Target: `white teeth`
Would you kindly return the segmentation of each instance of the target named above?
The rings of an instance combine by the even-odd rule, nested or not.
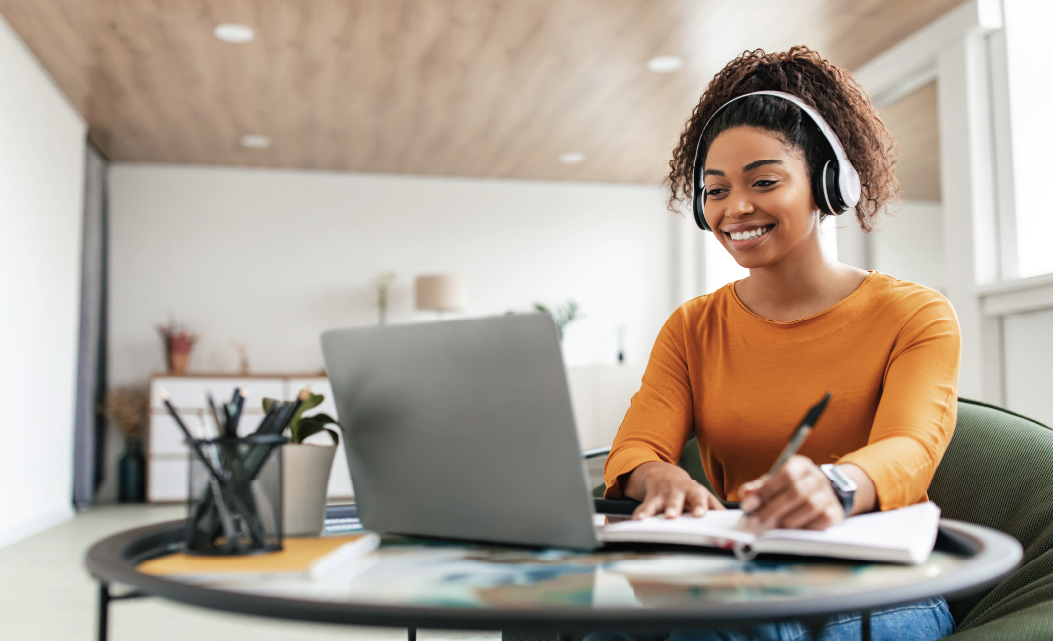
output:
[[[762,228],[758,228],[745,232],[733,232],[728,235],[734,240],[747,240],[759,237],[771,229],[769,227]]]

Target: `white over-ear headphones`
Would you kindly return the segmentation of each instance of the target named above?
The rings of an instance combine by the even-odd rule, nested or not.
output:
[[[813,194],[821,210],[826,214],[838,215],[856,206],[860,199],[861,187],[858,173],[849,160],[838,138],[828,124],[816,110],[794,95],[778,91],[758,91],[738,96],[721,105],[707,121],[700,134],[693,165],[693,179],[692,208],[696,222],[702,230],[712,231],[704,217],[704,208],[706,197],[699,158],[705,131],[717,114],[734,101],[753,95],[769,95],[791,101],[809,116],[832,147],[835,158],[826,161],[822,167],[814,168],[812,178]]]

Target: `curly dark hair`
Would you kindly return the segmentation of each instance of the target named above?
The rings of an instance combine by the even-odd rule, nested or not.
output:
[[[786,52],[767,54],[761,49],[745,52],[729,63],[712,79],[686,123],[670,163],[669,179],[671,190],[668,206],[675,212],[678,203],[690,201],[693,181],[693,164],[701,130],[719,108],[736,96],[763,90],[775,90],[795,95],[818,111],[837,135],[861,179],[861,198],[855,209],[856,218],[864,231],[869,232],[878,213],[898,195],[899,185],[894,173],[898,148],[868,96],[848,72],[824,59],[816,52],[804,46],[795,46]],[[755,96],[736,101],[720,112],[707,129],[699,159],[704,165],[709,146],[719,133],[735,126],[757,126],[775,133],[785,142],[802,150],[811,171],[821,160],[832,156],[832,150],[811,119],[791,102],[767,96]]]

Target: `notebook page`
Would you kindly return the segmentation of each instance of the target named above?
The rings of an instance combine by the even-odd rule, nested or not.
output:
[[[753,547],[757,552],[793,550],[790,542],[806,543],[807,549],[816,549],[812,544],[828,545],[844,550],[851,548],[896,551],[916,563],[924,561],[932,551],[937,534],[940,510],[934,503],[928,502],[894,510],[867,514],[851,517],[832,527],[822,531],[781,529],[771,530],[759,535]],[[867,558],[866,554],[858,558]],[[883,555],[869,555],[879,557]]]
[[[741,529],[742,514],[741,510],[710,510],[702,517],[684,515],[671,519],[660,516],[637,520],[628,520],[610,524],[600,529],[599,536],[602,541],[621,541],[667,543],[674,543],[690,545],[713,545],[719,547],[726,547],[723,542],[749,543],[756,539],[754,534]]]

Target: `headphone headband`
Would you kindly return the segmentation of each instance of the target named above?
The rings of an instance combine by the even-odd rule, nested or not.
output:
[[[737,96],[727,101],[716,110],[706,122],[700,133],[692,168],[693,177],[692,207],[698,226],[707,231],[711,231],[703,215],[705,196],[701,178],[701,170],[699,159],[704,134],[715,117],[730,104],[740,99],[756,95],[769,95],[786,100],[796,105],[811,118],[833,149],[836,158],[833,180],[826,180],[830,162],[821,168],[813,168],[813,172],[820,172],[820,183],[825,201],[827,213],[837,215],[855,206],[859,201],[861,194],[861,186],[858,173],[847,157],[843,147],[838,138],[824,118],[812,107],[796,96],[785,92],[770,90],[762,90]],[[831,195],[838,204],[836,208],[831,201]]]

